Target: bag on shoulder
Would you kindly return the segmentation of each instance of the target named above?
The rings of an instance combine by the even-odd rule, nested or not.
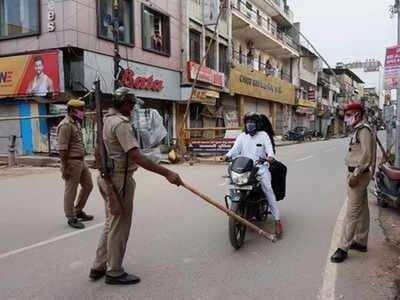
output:
[[[286,195],[286,186],[287,168],[284,164],[276,160],[271,163],[269,168],[271,175],[271,181],[272,187],[276,197],[277,201],[280,201],[284,199]]]

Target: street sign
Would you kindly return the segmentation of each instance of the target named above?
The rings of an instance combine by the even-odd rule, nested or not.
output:
[[[389,90],[393,89],[400,88],[400,45],[398,45],[388,48],[387,47],[386,53],[385,68],[384,77],[385,85],[385,89]]]

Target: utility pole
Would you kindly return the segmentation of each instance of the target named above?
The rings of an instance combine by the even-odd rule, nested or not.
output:
[[[398,85],[396,94],[397,99],[396,104],[396,138],[395,143],[396,147],[395,152],[395,167],[400,167],[400,88]],[[398,26],[397,30],[398,38],[397,43],[400,44],[400,0],[395,0],[394,11],[397,15],[398,19]]]
[[[113,17],[112,26],[114,42],[114,90],[118,89],[119,85],[118,80],[119,68],[119,64],[121,60],[121,58],[119,52],[119,42],[120,24],[119,20],[120,2],[119,0],[113,0]]]

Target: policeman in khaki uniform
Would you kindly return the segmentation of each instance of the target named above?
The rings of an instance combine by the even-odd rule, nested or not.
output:
[[[140,283],[140,278],[132,274],[129,274],[124,271],[122,264],[126,249],[126,245],[129,237],[132,220],[133,202],[135,188],[136,184],[132,176],[139,166],[165,177],[169,182],[178,186],[182,184],[181,178],[175,173],[149,160],[141,155],[138,143],[136,139],[131,125],[130,118],[135,102],[135,96],[131,94],[129,89],[121,88],[116,91],[113,101],[113,108],[105,115],[104,120],[103,137],[108,156],[113,162],[113,169],[110,182],[100,176],[98,178],[98,185],[102,195],[105,200],[106,220],[103,232],[99,242],[94,263],[89,275],[92,280],[97,280],[101,278],[105,275],[105,282],[108,284],[116,284],[123,285]],[[118,198],[122,207],[122,213],[118,215],[113,215],[107,202],[109,199],[106,193],[108,184],[113,185],[118,194]]]
[[[367,248],[370,220],[368,201],[368,187],[375,171],[376,159],[376,136],[374,131],[368,124],[364,115],[363,105],[358,102],[350,102],[345,107],[345,120],[348,126],[352,128],[353,132],[345,162],[348,169],[347,180],[348,185],[347,190],[347,207],[344,230],[342,236],[339,247],[331,257],[331,261],[335,263],[343,262],[347,258],[349,249],[361,252],[367,252]]]
[[[57,129],[58,137],[58,144],[61,161],[61,168],[62,176],[65,182],[64,203],[64,207],[65,215],[68,220],[68,225],[77,229],[82,229],[86,226],[80,221],[88,221],[93,220],[93,216],[87,215],[83,210],[86,204],[88,198],[93,188],[93,184],[90,171],[84,160],[85,153],[82,132],[80,123],[84,118],[84,112],[85,102],[77,99],[72,99],[67,103],[68,111],[68,115],[62,120]],[[76,204],[75,204],[79,183],[81,188]]]

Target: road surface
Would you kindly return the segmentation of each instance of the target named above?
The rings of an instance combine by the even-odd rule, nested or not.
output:
[[[88,277],[104,218],[103,203],[97,189],[92,194],[88,203],[87,212],[95,215],[95,221],[87,223],[87,230],[75,231],[67,227],[64,220],[62,200],[63,186],[58,169],[28,169],[26,174],[15,176],[1,176],[0,184],[0,299],[281,299],[386,299],[381,289],[374,289],[369,278],[364,276],[363,266],[369,267],[367,263],[377,250],[371,245],[368,255],[355,254],[343,265],[333,269],[327,261],[332,242],[332,234],[338,226],[338,216],[345,199],[343,156],[346,150],[346,140],[332,140],[327,142],[310,143],[278,148],[278,158],[287,164],[289,170],[287,199],[279,203],[285,232],[283,239],[275,244],[261,238],[252,233],[248,234],[245,246],[237,252],[231,247],[228,237],[227,217],[183,189],[171,186],[162,178],[144,171],[138,171],[136,175],[137,189],[134,207],[134,227],[129,241],[125,264],[126,270],[139,275],[143,279],[139,285],[126,287],[106,286],[103,281],[89,282]],[[173,166],[188,182],[222,203],[226,188],[223,176],[227,167],[223,165]],[[263,228],[272,229],[271,218]],[[376,239],[382,238],[375,225]]]

